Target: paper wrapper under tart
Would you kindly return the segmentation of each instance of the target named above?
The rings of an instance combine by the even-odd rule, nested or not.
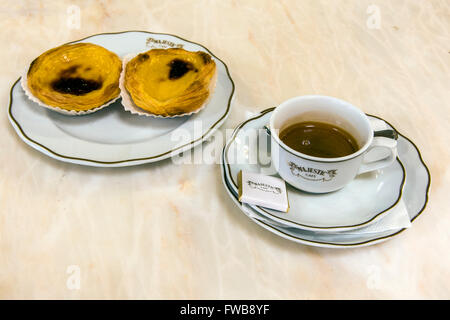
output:
[[[100,110],[108,106],[113,103],[120,98],[120,94],[116,97],[104,104],[98,107],[91,109],[82,111],[72,110],[68,110],[53,106],[48,105],[33,95],[28,86],[27,76],[29,67],[22,75],[20,83],[27,97],[32,101],[38,104],[43,107],[62,114],[76,116],[89,114]]]
[[[139,107],[134,103],[129,93],[126,89],[124,83],[126,67],[127,63],[140,53],[135,54],[128,54],[122,58],[122,70],[119,81],[120,94],[122,98],[122,105],[125,110],[138,115],[159,118],[173,118],[187,116],[197,113],[206,107],[210,100],[213,94],[215,88],[217,77],[217,69],[210,82],[209,91],[209,95],[201,107],[191,112],[179,114],[171,116],[165,116],[154,114]]]

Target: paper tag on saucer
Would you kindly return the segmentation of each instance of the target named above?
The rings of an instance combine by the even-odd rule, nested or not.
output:
[[[252,173],[240,171],[238,175],[239,197],[239,201],[250,204],[261,206],[280,211],[287,212],[289,208],[285,181],[279,178],[256,173]]]

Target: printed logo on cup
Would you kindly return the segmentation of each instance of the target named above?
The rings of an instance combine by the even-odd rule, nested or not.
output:
[[[337,173],[337,169],[328,170],[324,170],[307,167],[299,166],[294,163],[295,162],[290,161],[288,164],[291,172],[294,176],[303,178],[304,179],[312,181],[330,181],[335,177]]]

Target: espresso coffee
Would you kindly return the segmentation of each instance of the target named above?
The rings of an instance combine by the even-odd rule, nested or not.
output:
[[[359,148],[357,141],[352,135],[345,130],[334,125],[327,123],[312,121],[306,121],[291,125],[281,131],[279,137],[284,144],[298,152],[315,157],[328,158],[334,158],[347,156],[357,151]]]

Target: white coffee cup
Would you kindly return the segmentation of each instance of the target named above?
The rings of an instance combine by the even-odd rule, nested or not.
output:
[[[361,110],[349,103],[333,97],[314,95],[291,98],[279,105],[273,112],[270,120],[271,150],[272,163],[280,176],[291,185],[304,191],[315,193],[325,193],[340,189],[355,178],[359,174],[383,168],[390,165],[395,161],[397,154],[396,133],[391,131],[391,137],[375,136],[370,120]],[[345,130],[355,138],[360,148],[355,152],[347,156],[336,158],[321,158],[301,153],[289,147],[279,139],[279,133],[288,126],[305,121],[313,121],[329,123]],[[384,150],[384,156],[374,161],[367,158],[368,152],[372,154]]]

